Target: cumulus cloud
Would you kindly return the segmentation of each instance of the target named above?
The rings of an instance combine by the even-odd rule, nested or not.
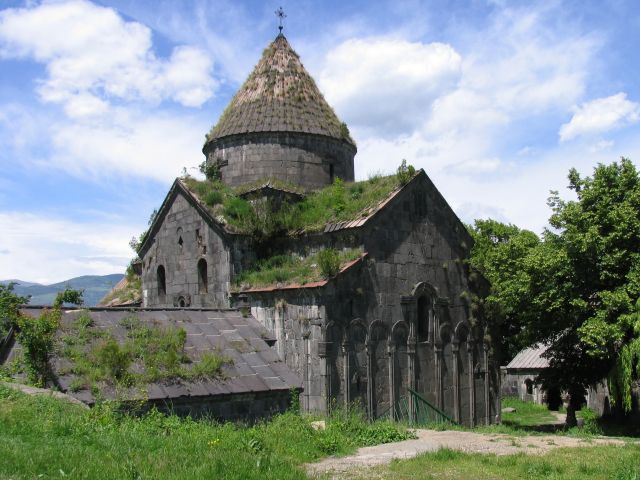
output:
[[[125,21],[113,10],[82,0],[72,0],[64,2],[44,3],[31,8],[6,9],[0,13],[0,56],[7,58],[29,58],[46,65],[47,77],[41,80],[38,91],[43,101],[62,104],[70,117],[81,117],[104,113],[111,100],[139,100],[156,103],[169,98],[188,107],[200,106],[213,95],[217,85],[211,74],[213,66],[210,56],[200,49],[188,46],[175,47],[169,59],[158,58],[152,50],[152,31],[141,23]]]
[[[349,39],[327,53],[325,65],[319,75],[319,83],[328,100],[346,118],[353,124],[373,129],[376,135],[394,133],[410,133],[415,123],[424,117],[425,110],[434,99],[455,87],[460,74],[461,56],[449,45],[438,43],[425,43],[383,38]]]
[[[117,109],[109,116],[93,122],[63,122],[50,126],[48,133],[53,146],[51,154],[43,161],[43,168],[57,167],[80,177],[90,177],[97,181],[109,175],[134,176],[146,177],[166,182],[171,180],[180,174],[181,168],[198,165],[202,159],[201,147],[203,139],[202,132],[206,131],[207,125],[198,119],[183,115],[178,117],[165,113],[156,112],[152,115],[125,109]]]
[[[0,229],[3,233],[0,243],[0,252],[11,251],[0,264],[0,278],[16,278],[43,283],[51,283],[81,275],[99,275],[123,272],[132,254],[127,242],[134,232],[141,231],[144,227],[140,225],[127,224],[121,220],[112,223],[102,222],[77,223],[42,215],[17,211],[0,212]]]
[[[535,7],[498,7],[481,29],[458,30],[450,45],[413,42],[398,42],[383,38],[345,41],[330,51],[320,72],[320,86],[341,117],[347,122],[358,145],[355,177],[362,178],[373,171],[392,172],[403,158],[418,168],[424,168],[464,220],[469,221],[483,213],[539,231],[546,223],[548,215],[545,201],[550,188],[562,188],[568,169],[583,162],[559,163],[554,155],[552,166],[544,164],[551,158],[541,146],[540,128],[532,127],[533,122],[545,125],[565,112],[583,97],[593,60],[603,40],[594,33],[584,34],[565,21],[553,5]],[[407,61],[409,74],[400,69]],[[406,51],[419,52],[423,55],[409,55]]]
[[[559,131],[560,141],[566,141],[581,136],[592,135],[608,131],[640,121],[640,104],[627,99],[626,93],[621,92],[608,97],[601,98],[586,102],[575,108],[575,112],[569,122],[562,125]]]

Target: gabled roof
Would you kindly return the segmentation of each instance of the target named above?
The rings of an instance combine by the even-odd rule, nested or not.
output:
[[[173,202],[178,194],[182,194],[187,201],[195,208],[206,222],[213,228],[220,233],[234,234],[234,232],[227,231],[222,223],[214,217],[201,200],[192,192],[187,187],[179,178],[176,178],[148,230],[142,241],[138,251],[140,258],[142,258],[150,246],[155,235],[159,229]]]
[[[285,365],[268,345],[274,343],[269,332],[252,316],[244,317],[238,310],[176,309],[152,309],[99,308],[81,309],[74,308],[63,311],[62,326],[71,325],[81,312],[88,310],[95,328],[108,332],[119,342],[124,342],[128,334],[122,320],[133,315],[145,324],[181,328],[187,332],[184,353],[194,362],[205,352],[218,352],[232,361],[223,366],[223,378],[194,381],[175,379],[147,384],[143,392],[132,392],[133,396],[142,393],[145,398],[151,400],[174,399],[182,397],[200,397],[301,388],[301,379]],[[68,391],[75,377],[69,370],[68,361],[63,357],[54,357],[52,364],[58,373],[58,381],[62,390],[84,402],[91,404],[95,399],[89,390],[74,392]],[[38,315],[42,307],[24,307],[21,312],[34,316]]]
[[[262,57],[252,72],[231,101],[217,123],[208,134],[205,145],[225,136],[258,132],[300,132],[327,136],[355,145],[345,125],[338,118],[333,110],[326,101],[312,78],[301,63],[298,54],[292,49],[284,35],[279,34],[263,53]]]
[[[548,359],[544,358],[543,355],[547,350],[548,347],[543,344],[538,344],[532,347],[526,348],[519,352],[506,367],[506,369],[542,369],[550,367]]]

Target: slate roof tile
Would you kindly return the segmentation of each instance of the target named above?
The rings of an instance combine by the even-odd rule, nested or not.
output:
[[[120,324],[123,318],[134,315],[143,323],[183,328],[187,331],[185,353],[193,361],[197,361],[204,352],[215,351],[231,359],[232,363],[222,366],[224,378],[190,382],[178,379],[148,384],[146,396],[151,400],[169,399],[188,396],[218,395],[277,389],[299,388],[301,384],[300,378],[280,360],[277,354],[262,338],[268,333],[253,316],[244,317],[236,310],[154,309],[140,309],[128,310],[113,308],[89,308],[94,327],[110,332],[117,340],[124,342],[129,331]],[[94,399],[88,390],[68,393],[86,403],[93,403]],[[62,324],[69,323],[78,315],[78,309],[69,309],[63,313]],[[68,389],[73,379],[72,375],[60,376],[62,389]],[[42,307],[24,307],[23,312],[36,316]],[[115,396],[115,390],[108,385],[102,393],[108,398]],[[54,366],[69,363],[65,358],[53,358]],[[136,388],[128,393],[132,399],[136,396]]]

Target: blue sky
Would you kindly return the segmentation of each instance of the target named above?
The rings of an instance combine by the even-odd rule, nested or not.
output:
[[[278,31],[274,12],[281,4],[286,12],[285,33],[341,119],[347,122],[358,145],[356,177],[394,170],[403,158],[426,171],[464,222],[491,216],[541,233],[550,214],[545,202],[550,190],[566,191],[566,174],[571,166],[588,175],[598,162],[611,162],[624,155],[637,163],[640,156],[640,9],[635,1],[590,2],[586,1],[513,2],[496,0],[444,1],[161,1],[121,0],[94,2],[74,0],[45,2],[0,1],[0,278],[50,282],[84,274],[104,274],[122,271],[132,255],[127,242],[146,228],[148,216],[162,201],[173,179],[185,168],[192,173],[203,158],[201,151],[204,136]]]

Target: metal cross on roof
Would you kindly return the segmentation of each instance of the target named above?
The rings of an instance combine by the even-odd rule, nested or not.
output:
[[[274,12],[275,14],[279,19],[279,29],[280,33],[282,33],[283,27],[283,21],[287,16],[284,11],[282,7],[280,5],[279,9]]]

